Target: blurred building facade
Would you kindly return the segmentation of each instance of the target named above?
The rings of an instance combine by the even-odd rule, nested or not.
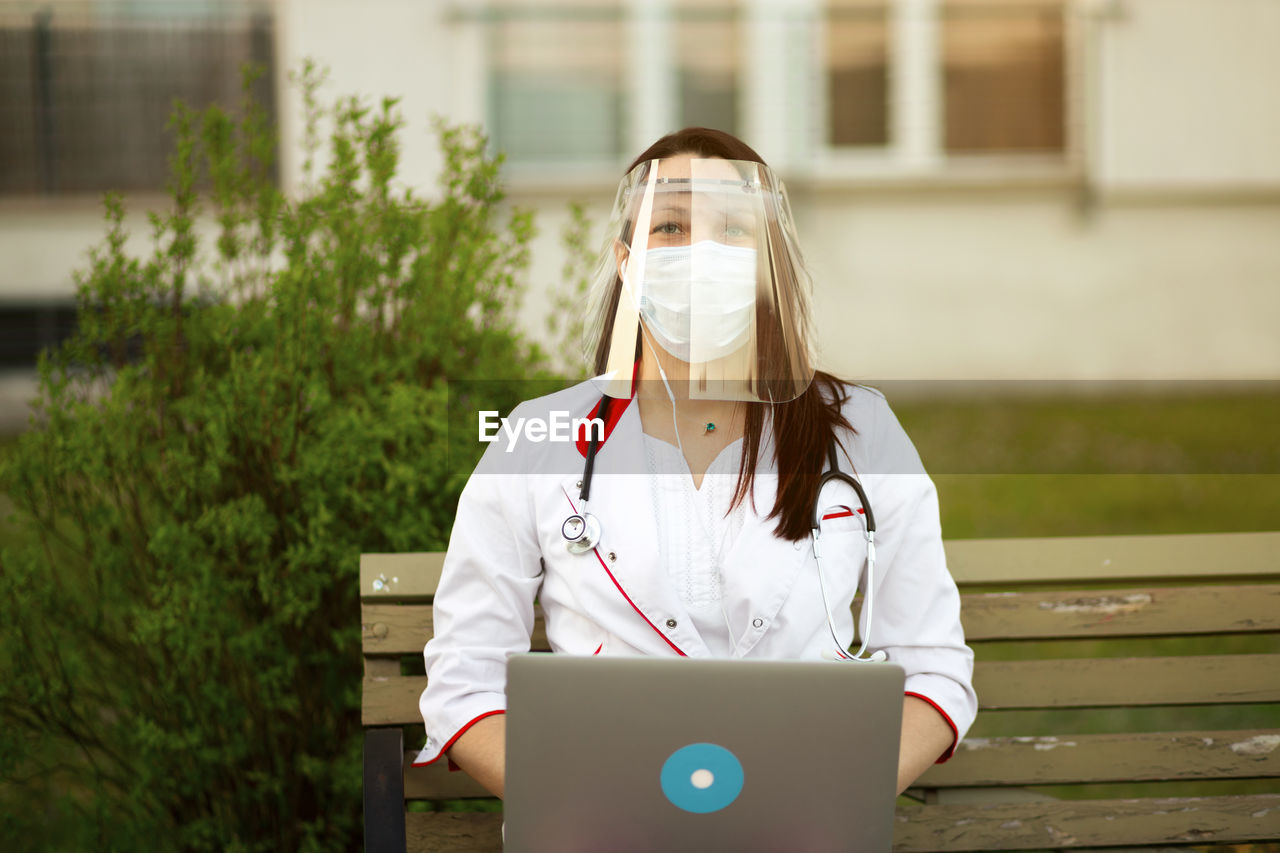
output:
[[[401,97],[405,184],[430,188],[440,164],[429,116],[483,124],[506,157],[511,199],[539,209],[540,234],[522,317],[538,334],[561,268],[558,234],[570,200],[586,201],[600,223],[624,165],[662,133],[693,123],[730,130],[754,146],[787,181],[803,247],[814,274],[820,347],[826,367],[857,379],[1272,379],[1280,377],[1280,25],[1280,0],[365,0],[0,2],[0,319],[40,340],[65,326],[73,272],[102,233],[97,194],[108,185],[130,188],[143,208],[163,187],[163,136],[142,130],[163,123],[170,96],[234,99],[239,64],[249,59],[271,68],[260,92],[282,121],[281,181],[298,186],[302,121],[287,75],[309,56],[329,68],[328,92]],[[148,230],[139,219],[136,238],[145,248]]]

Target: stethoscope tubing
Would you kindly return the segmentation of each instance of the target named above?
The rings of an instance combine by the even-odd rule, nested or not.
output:
[[[839,659],[860,662],[881,661],[887,659],[883,651],[878,651],[869,656],[865,656],[870,638],[873,619],[875,542],[876,525],[873,511],[864,489],[857,479],[839,470],[836,442],[833,438],[828,447],[828,469],[820,478],[814,496],[811,517],[811,542],[817,568],[820,592],[828,628]],[[851,656],[837,638],[826,592],[820,544],[821,534],[821,495],[824,488],[833,481],[845,483],[855,491],[861,504],[867,547],[866,625],[859,650]],[[587,448],[579,494],[579,505],[576,513],[568,517],[561,528],[570,553],[579,554],[592,550],[600,539],[601,529],[599,520],[587,510],[594,470],[594,464],[600,443],[600,435],[592,434]],[[595,416],[606,422],[612,398],[603,394]]]
[[[874,587],[875,538],[876,524],[870,502],[862,486],[857,479],[839,470],[836,443],[833,438],[828,447],[828,460],[829,468],[821,477],[815,491],[811,519],[811,540],[818,576],[820,592],[830,634],[839,659],[860,662],[881,661],[887,659],[883,651],[878,651],[867,657],[866,653],[870,639],[873,621]],[[845,483],[852,488],[858,497],[863,511],[864,531],[867,543],[867,587],[863,597],[866,602],[866,616],[861,645],[857,652],[851,656],[837,638],[826,592],[820,543],[821,535],[821,495],[824,488],[833,481]]]
[[[593,475],[595,459],[602,439],[597,431],[592,431],[587,450],[583,473],[580,483],[579,504],[575,513],[566,518],[562,525],[562,535],[566,541],[566,546],[570,553],[577,555],[586,553],[592,550],[600,540],[601,532],[600,522],[588,509],[588,505]],[[612,398],[604,394],[597,408],[596,417],[607,423],[607,418]]]
[[[836,444],[833,438],[828,447],[828,469],[820,478],[814,497],[811,521],[811,529],[819,531],[821,520],[819,516],[821,505],[820,496],[824,487],[833,480],[843,482],[852,487],[859,498],[865,518],[865,530],[873,535],[876,530],[876,525],[874,515],[864,489],[855,478],[840,471],[838,463]]]
[[[580,501],[584,504],[588,501],[593,474],[595,460],[601,439],[598,431],[592,430],[584,465],[579,495]],[[608,412],[613,399],[607,395],[602,395],[597,411],[596,416],[601,422],[607,423]]]

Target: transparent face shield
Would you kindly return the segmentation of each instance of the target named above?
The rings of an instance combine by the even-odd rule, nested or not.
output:
[[[802,394],[815,374],[810,331],[810,280],[800,256],[784,188],[768,168],[756,162],[679,157],[640,164],[622,180],[589,298],[585,348],[602,393],[629,399],[642,360],[657,364],[678,393],[691,399],[773,402],[786,402]]]

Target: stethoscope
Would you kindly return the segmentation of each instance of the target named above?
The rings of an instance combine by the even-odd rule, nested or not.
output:
[[[814,498],[811,519],[811,542],[817,568],[824,613],[835,651],[822,655],[829,659],[862,662],[879,662],[887,659],[887,655],[882,649],[866,655],[871,632],[874,599],[875,519],[866,493],[857,479],[841,471],[838,465],[836,444],[833,439],[828,448],[828,470],[820,477]],[[858,495],[864,515],[864,529],[867,545],[867,587],[865,592],[866,616],[862,642],[857,652],[850,655],[837,638],[825,588],[820,542],[821,538],[821,495],[824,488],[833,481],[845,482]],[[566,518],[562,525],[562,533],[569,553],[579,555],[591,552],[600,541],[602,530],[600,521],[588,509],[595,459],[601,438],[594,430],[585,457],[577,511]],[[595,416],[605,423],[612,398],[606,395],[601,400]]]

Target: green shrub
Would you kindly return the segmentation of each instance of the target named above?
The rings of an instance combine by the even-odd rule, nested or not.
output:
[[[396,188],[398,118],[393,101],[372,109],[352,98],[322,108],[317,99],[318,74],[308,68],[301,83],[308,115],[307,189],[297,198],[284,197],[271,182],[274,131],[250,101],[235,119],[221,110],[175,113],[170,211],[152,217],[156,248],[145,260],[127,254],[122,201],[106,200],[107,237],[79,279],[79,333],[42,362],[36,420],[4,462],[0,487],[13,500],[23,545],[5,550],[0,578],[0,836],[11,849],[333,850],[355,846],[360,836],[358,554],[364,551],[432,550],[444,547],[460,488],[476,457],[476,441],[447,454],[449,378],[511,377],[485,388],[508,408],[547,361],[514,328],[512,310],[533,229],[531,214],[503,208],[497,163],[477,129],[437,127],[445,161],[436,199]],[[332,122],[330,162],[321,176],[310,168],[321,119]],[[199,215],[218,222],[217,241],[201,240]]]

